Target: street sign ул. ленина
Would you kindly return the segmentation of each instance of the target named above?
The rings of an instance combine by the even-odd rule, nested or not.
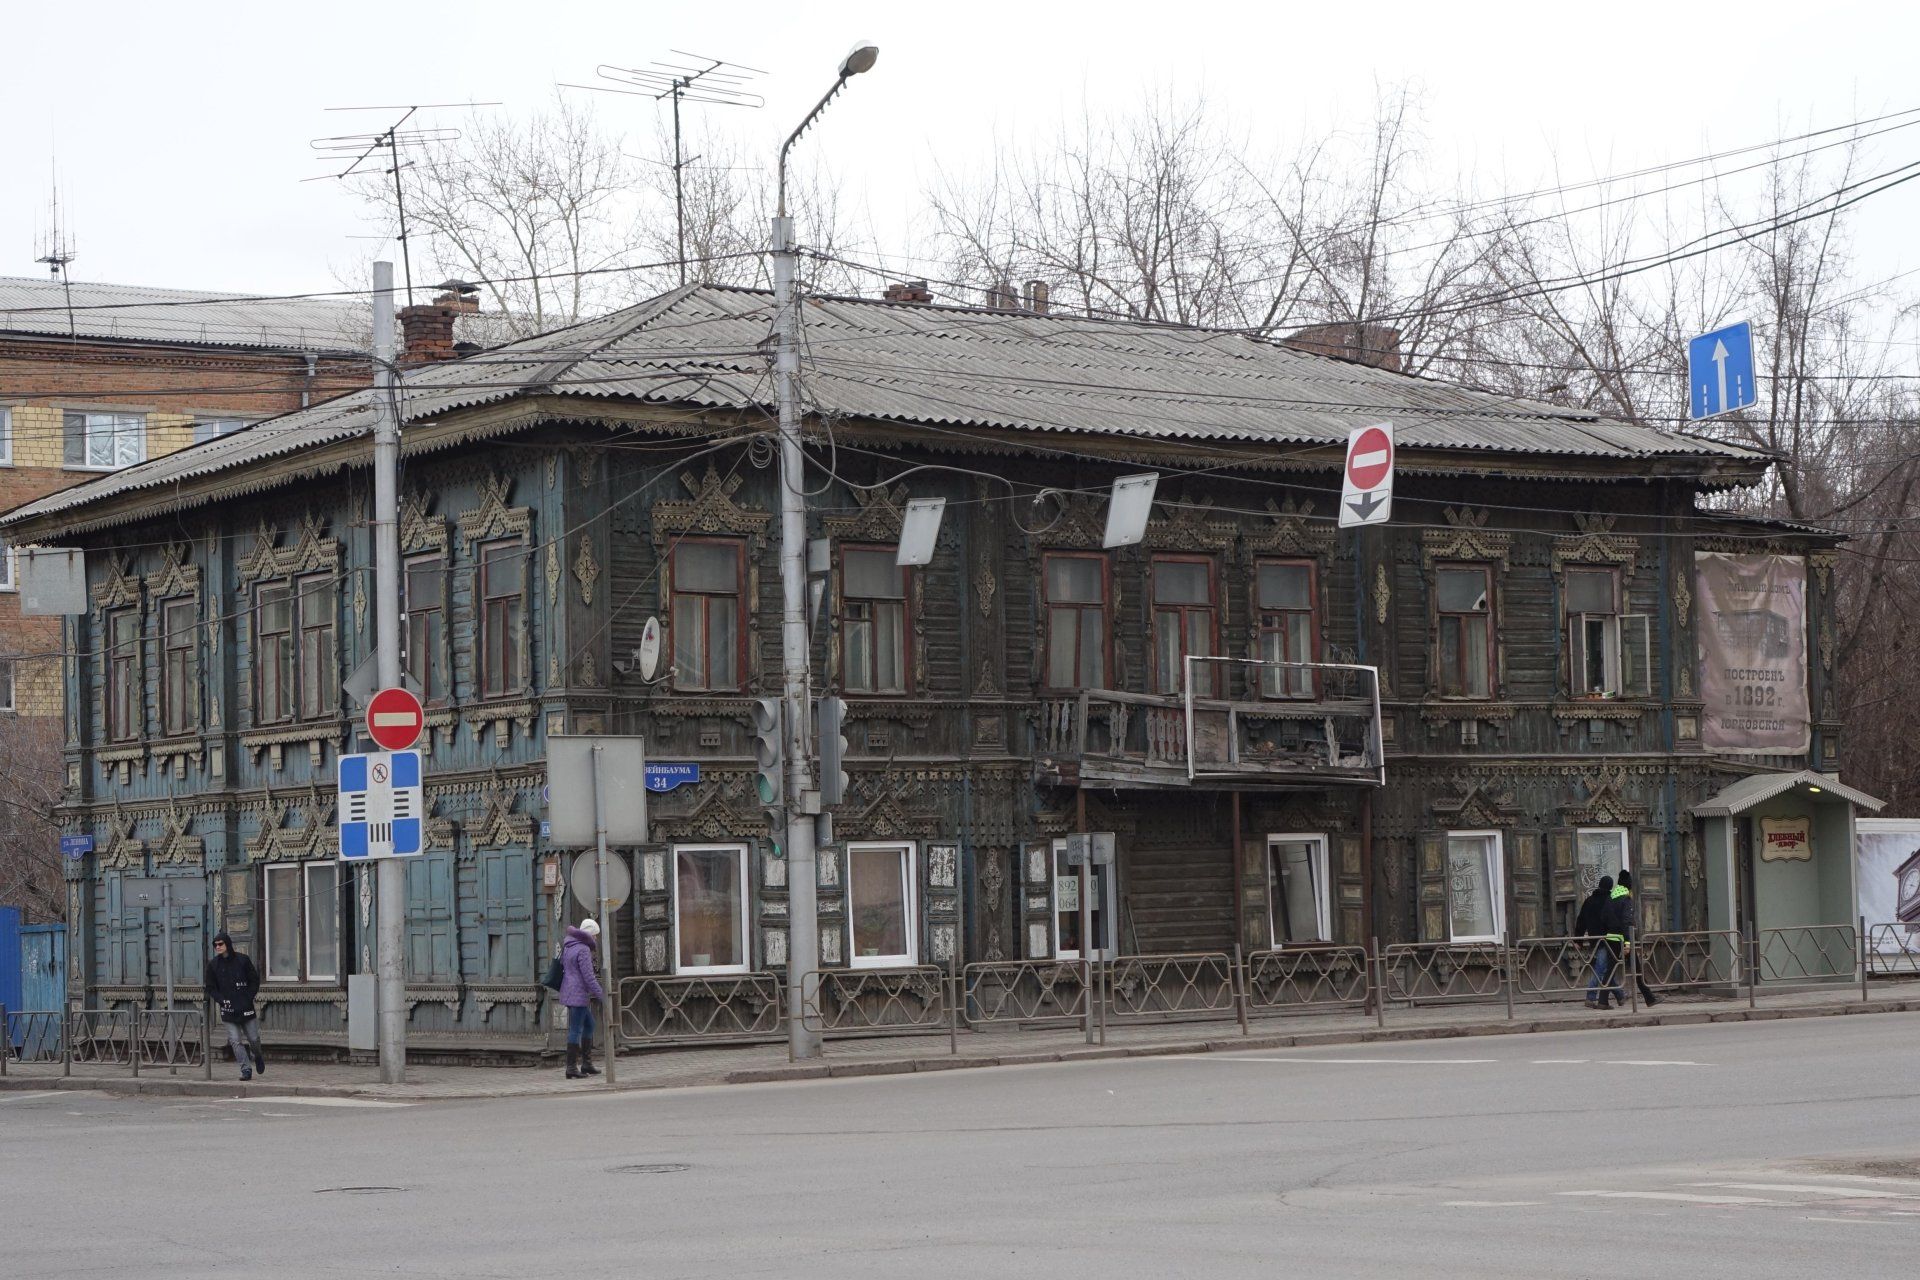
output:
[[[345,861],[413,856],[424,852],[424,792],[420,751],[393,751],[341,756],[338,763],[340,857]]]
[[[1689,415],[1690,420],[1702,420],[1749,407],[1757,403],[1757,382],[1750,324],[1742,322],[1695,337],[1688,343]]]
[[[1353,429],[1349,435],[1343,472],[1342,495],[1338,522],[1340,528],[1386,523],[1390,517],[1395,460],[1393,429],[1389,422]]]

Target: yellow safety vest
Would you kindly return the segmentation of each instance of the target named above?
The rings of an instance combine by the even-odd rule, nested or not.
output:
[[[1631,898],[1631,889],[1616,885],[1611,892],[1611,899]],[[1608,941],[1625,944],[1626,940],[1625,935],[1617,933],[1608,933],[1606,937]]]

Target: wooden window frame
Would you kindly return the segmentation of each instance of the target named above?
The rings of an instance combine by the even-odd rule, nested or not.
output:
[[[530,669],[527,629],[531,572],[531,558],[527,541],[519,536],[482,542],[475,547],[476,667],[475,689],[481,699],[507,698],[527,691],[530,682],[527,673]],[[488,553],[502,550],[522,556],[519,592],[490,593]],[[494,672],[487,639],[493,630],[496,604],[507,610],[507,620],[501,624],[501,655],[512,671]],[[518,601],[518,625],[512,623],[510,602]],[[502,677],[499,686],[492,683],[496,673]]]
[[[345,957],[345,933],[339,898],[346,864],[336,860],[321,859],[267,863],[262,865],[258,914],[262,933],[259,966],[262,983],[293,984],[312,982],[339,983],[341,962]],[[293,926],[297,959],[295,975],[273,972],[274,934],[272,885],[277,874],[291,875],[295,885]],[[321,867],[334,868],[334,891],[327,905],[333,917],[335,965],[334,972],[316,973],[312,965],[313,926],[318,915],[313,902],[312,872]]]
[[[299,665],[295,595],[292,582],[286,578],[255,583],[252,613],[253,717],[255,725],[273,725],[294,723],[298,708],[297,692]],[[271,715],[265,706],[266,680],[270,665],[264,658],[269,637],[280,637],[290,660],[280,692],[281,707]],[[287,613],[286,630],[267,630],[263,622],[267,604],[262,598],[267,592],[281,591]]]
[[[321,723],[340,718],[340,682],[339,607],[336,578],[328,572],[297,575],[291,580],[295,637],[295,720],[300,723]],[[319,644],[321,635],[325,637],[328,661],[320,677],[329,690],[312,690],[307,672],[311,646]],[[305,615],[305,601],[310,594],[319,597],[326,611],[324,623],[310,624]],[[315,706],[310,713],[307,708],[310,698]]]
[[[1264,641],[1269,633],[1284,635],[1284,627],[1269,626],[1269,619],[1304,615],[1310,643],[1308,662],[1321,662],[1322,640],[1319,618],[1320,608],[1318,560],[1304,557],[1263,557],[1256,559],[1250,587],[1251,607],[1254,629],[1254,656],[1264,661],[1266,648]],[[1266,567],[1301,567],[1308,571],[1308,605],[1305,609],[1269,607],[1262,604],[1260,596],[1260,570]],[[1274,701],[1311,701],[1319,696],[1321,686],[1320,673],[1311,671],[1303,692],[1270,694],[1265,691],[1264,667],[1255,668],[1254,686],[1251,691],[1256,698]]]
[[[403,559],[401,579],[405,625],[405,672],[420,686],[423,705],[430,707],[446,706],[452,699],[452,673],[448,642],[448,558],[443,552],[415,553]],[[410,590],[414,568],[436,565],[440,573],[440,591],[437,599],[426,605],[414,599]],[[438,637],[427,637],[421,647],[427,652],[417,654],[414,639],[415,617],[420,614],[432,615]],[[432,675],[439,672],[440,690],[437,695],[433,692]],[[419,667],[420,662],[425,662],[425,677]]]
[[[736,693],[746,689],[748,682],[748,653],[747,634],[750,628],[747,594],[748,573],[747,540],[742,537],[714,536],[691,537],[684,536],[675,539],[666,553],[670,603],[667,613],[667,653],[674,676],[674,689],[692,692],[715,693]],[[677,662],[677,639],[674,633],[679,604],[684,596],[702,601],[702,620],[706,636],[711,636],[711,600],[728,598],[730,593],[682,588],[677,577],[677,555],[682,546],[703,545],[727,547],[735,552],[734,589],[730,594],[735,606],[734,644],[735,680],[732,684],[688,683],[681,680]]]
[[[1113,642],[1111,573],[1112,558],[1102,552],[1070,551],[1043,551],[1041,569],[1041,598],[1043,615],[1041,668],[1043,689],[1054,692],[1075,692],[1087,689],[1111,689]],[[1100,649],[1101,683],[1088,684],[1080,667],[1080,646],[1076,643],[1074,650],[1074,668],[1075,682],[1069,685],[1056,685],[1051,682],[1051,659],[1055,609],[1075,612],[1076,641],[1086,613],[1094,613],[1099,617],[1102,633]],[[1056,560],[1081,560],[1098,562],[1100,572],[1100,598],[1097,604],[1078,602],[1053,603],[1049,596],[1049,567]]]
[[[1506,926],[1506,869],[1503,831],[1495,829],[1475,829],[1471,830],[1448,830],[1444,832],[1446,861],[1443,865],[1443,875],[1451,875],[1450,843],[1455,839],[1485,839],[1490,841],[1491,855],[1489,889],[1493,931],[1486,935],[1458,935],[1454,933],[1453,902],[1451,886],[1443,881],[1448,941],[1454,943],[1503,942]]]
[[[918,847],[911,841],[854,841],[845,846],[845,888],[847,908],[846,945],[849,968],[860,969],[908,968],[919,964]],[[891,852],[898,855],[902,876],[905,952],[866,956],[859,955],[857,949],[856,909],[854,905],[855,852]]]
[[[163,737],[181,737],[198,732],[202,726],[201,710],[203,679],[200,659],[198,601],[190,596],[175,596],[160,600],[156,607],[162,663],[159,685],[161,713],[161,730]],[[189,618],[183,630],[170,627],[169,614],[183,608]],[[174,676],[176,655],[180,655],[181,687],[176,690]]]
[[[1268,895],[1268,917],[1270,944],[1273,949],[1330,944],[1333,940],[1329,840],[1325,833],[1267,833],[1265,852]],[[1282,938],[1279,926],[1279,905],[1282,900],[1283,888],[1274,867],[1276,850],[1280,845],[1302,843],[1312,846],[1310,864],[1314,880],[1315,939],[1308,942],[1288,942]]]
[[[111,743],[137,742],[143,735],[144,700],[142,616],[138,605],[127,605],[106,611],[104,618],[105,679],[103,688],[102,725],[106,740]],[[115,637],[120,620],[131,620],[132,637],[124,652]],[[116,696],[124,673],[126,683],[124,710],[115,712],[122,700]]]
[[[1204,610],[1209,616],[1210,648],[1208,654],[1194,656],[1221,657],[1221,617],[1222,611],[1219,567],[1215,556],[1203,554],[1178,554],[1162,553],[1152,555],[1148,560],[1145,592],[1148,610],[1148,647],[1155,695],[1180,696],[1184,689],[1178,681],[1173,689],[1160,687],[1160,659],[1157,620],[1163,608],[1155,599],[1155,568],[1161,564],[1201,564],[1207,568],[1208,605],[1170,604],[1164,610],[1179,615],[1180,653],[1179,670],[1183,681],[1186,667],[1187,614]],[[1206,691],[1196,693],[1197,697],[1212,698],[1219,696],[1222,681],[1216,668],[1209,667]]]
[[[844,543],[837,548],[837,618],[840,634],[840,681],[842,692],[850,696],[887,698],[910,697],[915,693],[913,662],[917,638],[912,607],[915,583],[915,571],[912,567],[898,566],[902,584],[902,595],[899,599],[902,615],[900,660],[901,688],[854,688],[847,681],[846,639],[849,626],[848,609],[850,600],[870,601],[882,598],[890,603],[892,598],[849,596],[846,591],[846,556],[848,552],[877,552],[897,556],[898,544]]]
[[[749,848],[745,843],[711,842],[676,843],[670,847],[671,862],[670,867],[671,913],[673,928],[673,973],[686,976],[744,974],[752,971],[753,939],[751,924],[751,895]],[[742,960],[739,964],[695,966],[681,961],[681,906],[679,860],[682,853],[725,853],[735,857],[740,889],[737,922],[740,931]]]
[[[1438,697],[1457,701],[1485,701],[1499,696],[1498,663],[1499,629],[1494,565],[1484,561],[1441,561],[1433,566],[1433,607],[1434,629],[1433,652],[1434,687]],[[1485,618],[1487,630],[1485,692],[1446,692],[1442,653],[1441,635],[1449,618]],[[1484,612],[1443,611],[1440,606],[1439,577],[1442,572],[1473,571],[1482,574],[1486,589],[1486,607]],[[1466,648],[1462,624],[1461,666],[1456,674],[1464,686]]]

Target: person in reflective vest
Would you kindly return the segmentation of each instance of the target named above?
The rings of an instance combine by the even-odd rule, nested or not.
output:
[[[1595,939],[1590,958],[1591,975],[1584,1002],[1590,1007],[1601,1007],[1601,984],[1606,982],[1616,954],[1604,935],[1610,918],[1611,900],[1615,882],[1612,876],[1602,876],[1594,890],[1582,904],[1575,922],[1575,936]],[[1607,990],[1613,990],[1618,983],[1608,983]],[[1623,1000],[1625,995],[1623,986],[1618,992]]]
[[[1631,953],[1632,937],[1635,931],[1631,872],[1623,869],[1613,890],[1609,904],[1607,942],[1614,960],[1621,962]],[[1633,976],[1641,998],[1648,1008],[1658,1004],[1658,999],[1647,986],[1637,970]],[[1613,988],[1624,998],[1624,986],[1617,976]],[[1605,1008],[1607,996],[1603,990],[1599,1007]]]

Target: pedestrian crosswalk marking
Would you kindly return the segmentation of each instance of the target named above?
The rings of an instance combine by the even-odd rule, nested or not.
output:
[[[1586,1190],[1557,1192],[1562,1197],[1582,1197],[1728,1205],[1762,1205],[1777,1204],[1781,1202],[1758,1197],[1705,1195],[1677,1192]]]
[[[1908,1193],[1853,1187],[1798,1184],[1736,1182],[1703,1182],[1687,1184],[1696,1187],[1736,1190],[1765,1191],[1798,1194],[1810,1194],[1846,1198],[1912,1200],[1920,1197],[1920,1193]]]

